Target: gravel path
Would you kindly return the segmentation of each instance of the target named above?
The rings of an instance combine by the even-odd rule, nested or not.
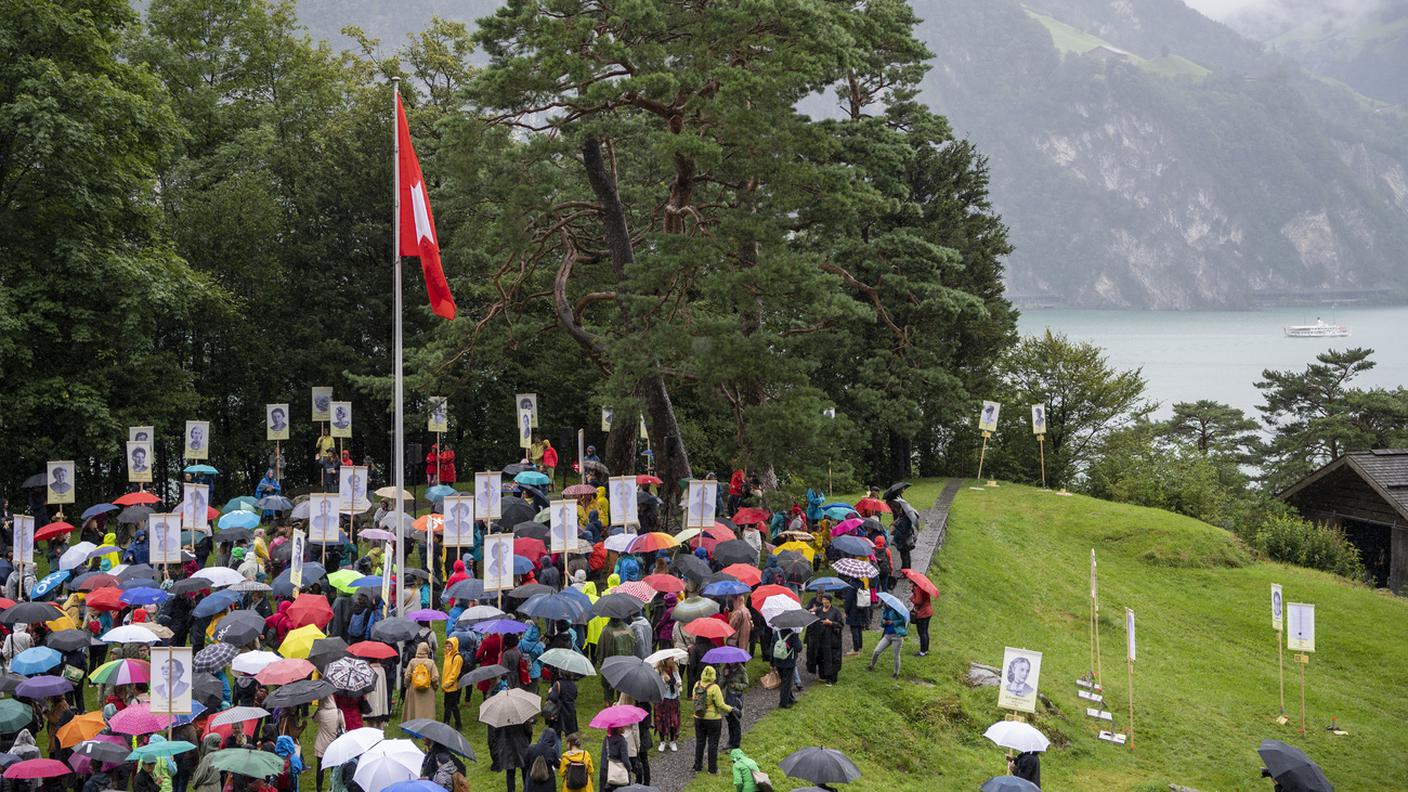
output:
[[[946,537],[946,523],[952,500],[961,486],[961,480],[950,479],[934,505],[921,513],[922,531],[911,554],[912,569],[928,569]],[[679,752],[657,753],[654,745],[649,746],[650,784],[665,792],[680,792],[693,777],[694,741],[692,737],[679,740]],[[778,692],[755,685],[745,692],[742,723],[745,735],[754,723],[777,707]],[[720,736],[719,778],[727,778],[731,767],[727,757],[728,728],[726,722]],[[806,672],[804,663],[799,663],[804,689],[797,697],[804,696],[816,677]],[[910,591],[908,581],[901,578],[894,593],[907,602]],[[689,700],[681,698],[682,724],[687,727],[691,718]],[[867,656],[845,657],[846,664],[866,662]],[[787,780],[776,779],[784,786]]]

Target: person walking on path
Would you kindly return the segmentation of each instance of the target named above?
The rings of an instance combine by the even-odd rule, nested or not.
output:
[[[833,685],[837,680],[842,664],[844,645],[843,623],[844,615],[833,605],[830,592],[823,591],[818,594],[811,604],[811,610],[820,620],[807,628],[807,661],[808,671],[814,673],[827,685]]]
[[[881,654],[888,648],[893,652],[893,678],[899,678],[901,662],[900,656],[904,638],[907,633],[904,616],[885,604],[882,615],[882,637],[874,649],[868,665],[868,670],[873,671]]]
[[[693,692],[695,739],[695,755],[693,768],[696,773],[702,771],[706,751],[708,756],[708,772],[717,775],[717,756],[723,716],[733,710],[725,701],[722,691],[716,682],[717,674],[714,666],[704,666]]]
[[[657,669],[665,690],[664,698],[654,705],[655,729],[659,736],[658,752],[663,753],[666,749],[667,742],[671,751],[676,751],[680,725],[680,698],[682,683],[676,663],[672,658],[666,658],[660,662]]]
[[[403,720],[422,718],[436,719],[435,693],[434,689],[439,681],[439,672],[431,657],[429,643],[422,642],[417,645],[415,658],[408,663],[404,672],[404,691]]]
[[[933,614],[933,604],[930,594],[917,585],[913,585],[911,595],[912,610],[911,618],[918,636],[919,648],[915,656],[922,657],[927,656],[929,647],[929,624]]]
[[[740,748],[733,748],[729,755],[732,762],[732,776],[734,792],[760,792],[754,774],[762,772],[756,761],[747,756]]]
[[[571,735],[577,731],[578,724],[576,711],[577,687],[575,676],[569,672],[559,672],[548,692],[548,699],[557,702],[557,717],[548,724],[553,727],[561,734]]]
[[[566,749],[563,753],[558,772],[563,781],[562,792],[593,792],[594,764],[590,753],[582,748],[580,734],[573,732],[566,737]]]
[[[779,685],[779,708],[791,708],[795,700],[795,688],[792,683],[797,667],[797,659],[803,648],[801,640],[796,630],[784,629],[779,634],[774,644],[772,655],[772,666],[783,682]]]

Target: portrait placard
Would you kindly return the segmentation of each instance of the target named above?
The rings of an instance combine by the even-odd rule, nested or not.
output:
[[[266,441],[286,441],[290,438],[289,406],[286,402],[279,404],[266,404]]]
[[[368,470],[366,466],[345,465],[339,468],[339,512],[359,514],[371,509],[371,504],[368,498]]]
[[[487,522],[502,518],[502,474],[499,470],[490,472],[479,472],[475,474],[475,513],[476,519]]]
[[[127,441],[128,481],[134,483],[149,483],[153,480],[152,465],[152,443],[148,441]]]
[[[444,433],[448,431],[448,399],[443,396],[430,396],[428,402],[427,431],[434,433]]]
[[[51,461],[47,463],[46,473],[47,477],[46,492],[48,504],[71,504],[75,502],[75,463],[71,461]]]
[[[1000,410],[1000,404],[992,401],[984,401],[980,414],[978,425],[980,430],[988,432],[997,432],[998,418]]]
[[[333,401],[331,405],[330,437],[339,438],[352,438],[352,403],[345,401]]]
[[[311,413],[313,422],[325,422],[331,420],[331,407],[333,396],[333,388],[326,386],[316,386],[311,388]]]
[[[608,494],[609,498],[610,524],[615,525],[626,526],[639,525],[637,487],[634,476],[620,476],[610,477]]]
[[[494,534],[484,536],[484,591],[500,591],[513,588],[513,534]]]
[[[1002,666],[1002,678],[1000,682],[998,704],[1001,708],[1030,713],[1035,711],[1042,657],[1040,652],[1006,646]]]
[[[154,442],[154,426],[134,426],[129,428],[129,435],[128,440],[131,442]]]
[[[1031,406],[1031,420],[1032,430],[1034,435],[1043,435],[1047,432],[1046,417],[1046,408],[1044,404],[1037,404]]]
[[[183,498],[180,508],[181,518],[184,526],[187,530],[204,532],[209,533],[209,484],[183,483]]]
[[[1287,635],[1287,649],[1294,652],[1315,653],[1315,608],[1314,604],[1296,603],[1286,603],[1288,623]]]
[[[718,482],[711,480],[691,480],[688,484],[686,521],[685,528],[711,528],[714,524],[716,517],[717,493]]]
[[[517,412],[516,424],[520,447],[528,450],[533,445],[532,436],[532,412],[520,408]]]
[[[315,543],[326,544],[337,543],[340,534],[339,497],[337,493],[316,493],[309,496],[309,524],[308,541]]]
[[[1271,616],[1273,629],[1278,632],[1282,631],[1283,627],[1283,596],[1281,584],[1271,584]]]
[[[182,564],[181,527],[181,515],[177,513],[151,513],[147,519],[147,530],[149,541],[149,558],[151,564]]]
[[[530,417],[530,424],[531,428],[539,428],[538,403],[538,396],[534,393],[523,393],[515,395],[515,402],[520,413],[525,411],[529,413]]]
[[[602,432],[611,432],[614,415],[614,411],[612,408],[604,407],[601,410],[601,415],[600,428]]]
[[[1126,608],[1125,618],[1127,638],[1127,658],[1130,662],[1134,662],[1137,656],[1136,647],[1136,631],[1135,614],[1132,609]]]
[[[14,564],[17,568],[23,563],[34,563],[34,549],[35,517],[28,515],[13,515],[13,534],[12,543]]]
[[[551,553],[570,553],[576,551],[579,540],[577,502],[570,500],[556,500],[550,504],[550,544],[549,549]]]
[[[444,518],[443,543],[445,547],[471,547],[475,545],[474,525],[477,499],[471,495],[448,495],[443,499],[442,506]]]
[[[186,422],[184,438],[184,458],[190,460],[205,460],[209,458],[209,448],[210,438],[208,421],[190,420]]]
[[[290,570],[290,581],[294,590],[298,591],[302,588],[303,578],[304,558],[306,550],[306,533],[301,530],[295,530],[291,539]]]
[[[190,714],[192,710],[192,699],[193,649],[189,647],[170,647],[152,646],[150,650],[151,679],[149,711],[155,714]]]
[[[649,436],[646,423],[643,414],[639,420],[639,439],[647,441],[649,440]]]

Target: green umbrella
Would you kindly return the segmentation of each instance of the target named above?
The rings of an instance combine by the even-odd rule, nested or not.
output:
[[[539,658],[540,663],[565,671],[583,676],[592,676],[596,674],[595,670],[590,660],[580,653],[564,648],[554,648],[543,653]]]
[[[354,594],[358,590],[350,584],[363,577],[362,573],[356,570],[350,569],[344,569],[333,572],[327,576],[328,581],[338,590],[348,594]]]
[[[2,699],[0,703],[0,732],[7,733],[15,733],[30,723],[33,717],[33,711],[28,705],[15,699]]]
[[[211,766],[216,769],[255,778],[264,778],[282,773],[284,758],[269,752],[237,748],[219,750],[211,754]]]
[[[187,741],[177,740],[150,743],[137,748],[128,755],[127,761],[139,761],[144,762],[160,757],[168,757],[194,750],[197,746]]]
[[[227,513],[232,511],[241,510],[251,512],[258,514],[260,510],[254,497],[245,495],[233,498],[225,504],[221,511]]]

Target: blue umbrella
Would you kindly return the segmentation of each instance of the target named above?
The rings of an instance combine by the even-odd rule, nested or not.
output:
[[[433,782],[425,780],[410,780],[392,784],[383,788],[382,792],[444,792],[443,787]]]
[[[217,469],[207,464],[194,464],[184,468],[183,472],[193,474],[216,475],[220,472]]]
[[[146,605],[159,604],[171,598],[171,595],[157,588],[147,587],[138,587],[123,591],[119,598],[122,602],[132,605]]]
[[[748,662],[752,656],[746,651],[734,646],[722,646],[711,649],[705,653],[702,659],[703,664],[740,663]]]
[[[531,486],[541,486],[549,484],[551,480],[546,474],[528,469],[517,474],[514,478],[514,482]]]
[[[514,575],[520,575],[525,574],[533,570],[534,566],[533,561],[525,556],[514,555]]]
[[[545,594],[538,594],[531,597],[517,610],[521,613],[536,618],[567,621],[576,621],[589,612],[589,607],[583,605],[580,599],[556,592]]]
[[[878,593],[879,599],[902,616],[907,624],[909,622],[910,614],[908,606],[892,594],[883,591]]]
[[[205,712],[206,707],[198,701],[192,700],[191,704],[192,708],[192,712],[188,715],[179,715],[175,716],[172,722],[173,727],[185,725],[193,722]]]
[[[207,617],[212,616],[223,611],[240,600],[240,593],[227,590],[221,590],[203,599],[193,609],[192,614],[197,617]]]
[[[294,591],[290,577],[292,569],[284,569],[274,580],[271,584],[274,596],[279,597],[293,597]],[[322,565],[315,562],[305,562],[303,566],[303,585],[308,585],[326,576],[326,570]]]
[[[10,670],[14,673],[26,676],[30,676],[48,671],[59,665],[62,661],[62,655],[57,651],[49,647],[39,646],[24,650],[13,658],[10,665]]]
[[[844,502],[831,502],[826,504],[821,508],[825,509],[838,508],[844,508],[850,510],[854,510],[854,506],[852,504]]]
[[[383,578],[380,576],[364,576],[350,582],[351,588],[380,588],[383,584]]]
[[[510,633],[514,634],[526,632],[528,624],[510,619],[496,619],[490,621],[482,622],[474,625],[472,629],[483,634],[503,634]]]
[[[855,513],[854,509],[848,506],[835,506],[824,509],[825,516],[834,520],[839,520],[844,519],[849,515]]]
[[[455,599],[464,599],[475,600],[482,599],[484,594],[483,582],[472,578],[470,579],[462,580],[446,588],[442,594],[442,602],[449,602]]]
[[[458,494],[454,488],[447,485],[435,485],[426,490],[426,500],[435,501],[441,500],[447,496]]]
[[[88,507],[81,515],[81,521],[86,521],[93,517],[115,511],[119,509],[116,505],[108,503],[101,503]]]
[[[1040,792],[1040,788],[1031,782],[1016,776],[1006,775],[989,778],[980,786],[980,792]]]
[[[217,527],[221,529],[231,529],[235,528],[252,529],[258,526],[261,520],[259,514],[251,511],[241,509],[227,512],[217,520]]]
[[[852,535],[842,535],[832,539],[831,547],[844,555],[853,556],[868,557],[873,554],[875,549],[873,544],[866,540]]]
[[[805,590],[814,591],[836,591],[852,587],[841,579],[834,577],[820,577],[807,582],[803,587]]]
[[[742,595],[747,593],[751,590],[747,585],[735,580],[721,580],[708,584],[702,591],[703,596],[710,597],[722,597]]]
[[[50,675],[34,676],[20,683],[15,690],[15,695],[30,698],[36,699],[62,695],[75,689],[72,682],[60,676]]]
[[[37,599],[45,597],[51,592],[58,588],[64,581],[68,580],[72,573],[70,570],[63,570],[47,575],[33,586],[30,593],[32,598]]]

